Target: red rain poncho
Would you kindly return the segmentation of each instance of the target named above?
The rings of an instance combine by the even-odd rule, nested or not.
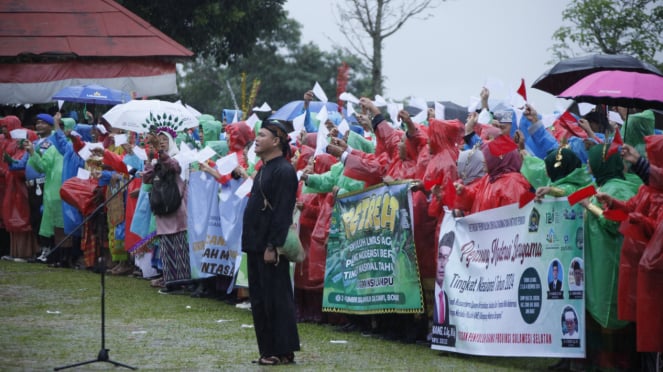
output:
[[[505,153],[501,150],[491,145],[494,141],[497,145],[498,138],[486,144],[482,149],[487,167],[487,174],[467,188],[465,190],[462,197],[467,197],[473,199],[471,213],[474,213],[507,205],[519,202],[521,196],[531,190],[531,186],[524,176],[519,171],[522,164],[522,159],[517,149],[512,150]],[[504,135],[497,138],[503,137],[505,142],[512,141]],[[511,148],[507,145],[506,149]]]
[[[244,121],[226,125],[225,129],[227,141],[228,143],[229,153],[236,153],[238,159],[239,165],[246,169],[248,165],[247,161],[244,156],[244,149],[249,142],[255,139],[255,133],[253,129],[249,127]]]
[[[24,170],[16,171],[10,171],[8,165],[3,159],[0,163],[0,201],[3,201],[4,207],[2,213],[1,223],[8,232],[27,232],[32,230],[30,223],[30,214],[27,188],[25,184],[25,174]],[[4,157],[5,153],[14,160],[20,160],[24,156],[25,151],[20,145],[20,141],[9,138],[5,138],[0,141],[0,155]],[[22,129],[20,120],[15,116],[8,116],[0,120],[0,126],[7,129],[7,137],[11,131],[17,129]],[[29,141],[34,141],[38,138],[34,131],[27,129],[27,136]]]
[[[407,137],[403,132],[399,146],[404,146],[405,154],[405,160],[400,157],[393,159],[388,171],[387,175],[396,180],[415,179],[417,178],[417,160],[420,152],[426,150],[427,138],[426,134],[422,130],[417,130],[411,137]]]
[[[305,197],[301,200],[311,204],[311,210],[307,211],[309,204],[305,204],[300,217],[301,228],[305,230],[303,235],[300,228],[300,239],[307,253],[306,258],[302,263],[297,264],[295,271],[295,284],[298,289],[312,289],[321,290],[323,285],[326,260],[326,244],[334,199],[332,193],[325,193],[323,194],[301,194]],[[319,174],[329,171],[332,165],[337,162],[336,158],[328,154],[321,154],[315,157],[314,173]],[[318,214],[312,227],[310,223],[314,217],[314,214]],[[310,195],[314,197],[310,199],[304,195]]]
[[[637,305],[636,322],[637,350],[641,352],[663,352],[663,318],[660,311],[663,307],[663,251],[663,219],[659,213],[655,222],[656,229],[648,243],[639,262],[637,278]],[[646,149],[650,163],[649,186],[659,192],[657,199],[661,198],[660,194],[663,190],[663,136],[645,136]],[[656,217],[651,215],[649,217]]]
[[[389,125],[387,121],[382,121],[377,125],[375,133],[377,140],[376,150],[374,154],[368,154],[358,150],[354,150],[347,157],[345,162],[344,173],[346,177],[365,182],[367,187],[381,183],[383,178],[388,172],[393,160],[398,158],[398,144],[404,132],[395,129]]]

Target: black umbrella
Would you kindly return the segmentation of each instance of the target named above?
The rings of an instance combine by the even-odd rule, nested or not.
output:
[[[639,60],[629,55],[623,54],[594,54],[581,57],[572,58],[559,62],[549,70],[539,77],[532,85],[532,87],[552,94],[556,96],[584,77],[596,72],[606,70],[614,70],[631,71],[655,74],[663,77],[663,73],[651,64]]]
[[[457,119],[464,123],[467,118],[468,114],[467,107],[465,107],[450,101],[437,101],[445,106],[445,119],[450,120]],[[413,116],[418,114],[422,109],[412,106],[405,106],[404,108],[409,114]],[[430,108],[435,108],[435,102],[431,102],[427,102],[427,106]]]

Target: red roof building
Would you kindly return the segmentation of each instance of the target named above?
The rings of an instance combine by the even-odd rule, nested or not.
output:
[[[40,103],[51,102],[53,94],[63,88],[71,85],[98,84],[128,92],[134,92],[138,96],[154,96],[177,93],[175,63],[191,58],[194,54],[113,0],[0,0],[0,88],[0,103]]]

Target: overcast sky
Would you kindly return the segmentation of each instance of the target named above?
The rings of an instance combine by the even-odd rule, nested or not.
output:
[[[411,19],[395,34],[386,39],[383,48],[383,74],[385,78],[385,97],[399,100],[414,96],[428,100],[452,101],[467,107],[471,96],[478,96],[486,81],[502,81],[505,87],[502,92],[491,92],[491,98],[501,99],[507,96],[508,87],[516,88],[523,77],[527,86],[528,101],[542,112],[551,112],[565,101],[556,98],[549,94],[530,87],[533,82],[550,67],[547,63],[551,58],[552,35],[562,24],[561,13],[571,0],[447,0],[431,11],[432,17],[426,20]],[[313,41],[322,49],[328,51],[335,45],[346,42],[335,22],[335,5],[346,3],[342,0],[287,0],[285,7],[289,14],[303,25],[302,34],[303,42]]]

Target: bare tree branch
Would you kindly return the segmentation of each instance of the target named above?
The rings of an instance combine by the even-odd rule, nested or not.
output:
[[[423,12],[436,7],[441,0],[346,0],[344,5],[337,5],[338,16],[337,23],[350,48],[371,64],[373,83],[373,94],[381,93],[383,80],[382,73],[382,47],[384,39],[396,33],[410,19],[415,18]],[[369,49],[363,40],[369,38],[372,47]],[[421,19],[428,19],[431,15],[427,15]]]

